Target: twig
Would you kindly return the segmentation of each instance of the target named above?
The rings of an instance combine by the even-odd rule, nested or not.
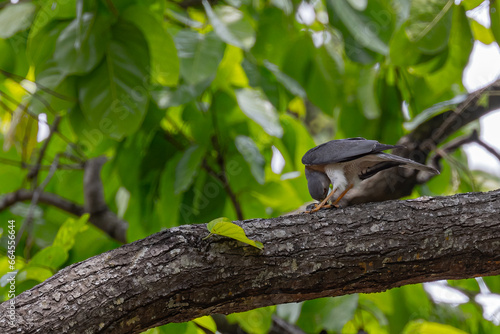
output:
[[[30,169],[34,168],[34,165],[23,163],[25,162],[8,159],[0,157],[0,163],[13,166],[18,167],[22,169]],[[63,170],[82,170],[84,166],[80,163],[76,163],[74,164],[60,164],[58,165],[58,169]],[[51,167],[51,165],[40,165],[39,168],[41,170],[49,170]],[[61,153],[60,156],[62,155]]]
[[[450,142],[446,145],[441,148],[436,150],[436,154],[432,159],[431,165],[435,168],[441,171],[441,167],[439,162],[443,157],[447,156],[454,151],[464,145],[469,143],[476,142],[480,139],[478,135],[477,130],[473,130],[470,135],[458,138]]]
[[[57,130],[59,124],[61,120],[61,116],[60,115],[56,115],[54,120],[51,126],[50,125],[49,134],[47,138],[46,138],[41,148],[36,162],[32,169],[28,172],[27,177],[29,180],[33,180],[33,185],[36,186],[38,173],[40,169],[41,163],[42,161],[48,146],[54,134]],[[58,156],[57,159],[59,159]]]
[[[451,155],[452,152],[466,144],[476,142],[480,139],[479,138],[477,130],[473,130],[471,134],[467,136],[460,137],[450,142],[444,146],[440,148],[435,148],[436,153],[431,160],[431,166],[435,168],[440,171],[442,170],[442,165],[441,167],[440,161],[443,157],[453,161],[456,165],[460,166],[461,169],[466,172],[473,183],[473,179],[468,170],[462,163],[457,160],[452,158]],[[425,183],[431,179],[435,175],[428,175],[421,172],[418,176],[418,183],[421,184]],[[474,189],[474,183],[473,186]]]
[[[479,139],[475,142],[480,145],[484,148],[490,153],[493,155],[500,161],[500,153],[499,153],[492,147],[483,141],[479,138],[477,138]]]
[[[2,74],[7,77],[14,80],[19,83],[24,80],[29,81],[36,85],[38,89],[39,89],[53,96],[66,101],[76,102],[77,100],[74,98],[68,97],[64,95],[58,93],[46,87],[45,86],[30,80],[22,76],[17,75],[4,70],[0,69],[0,74]]]
[[[205,159],[202,161],[202,167],[213,177],[221,183],[224,189],[230,198],[235,210],[238,220],[243,220],[244,218],[242,211],[241,206],[238,201],[236,195],[232,190],[227,179],[225,169],[225,164],[220,150],[217,150],[218,154],[218,164],[221,169],[220,173],[215,172],[215,170],[209,166]],[[184,151],[186,146],[178,141],[165,130],[165,138],[170,142],[180,151]],[[179,128],[172,120],[168,121],[175,127],[179,134],[181,134],[187,141],[191,142],[183,132]]]
[[[244,218],[241,207],[238,201],[235,193],[233,192],[225,175],[225,173],[223,170],[221,173],[217,173],[209,166],[205,160],[204,161],[203,159],[202,166],[209,174],[210,175],[220,182],[228,195],[235,209],[235,210],[238,220],[243,220]]]
[[[217,120],[214,109],[212,113],[212,121],[215,132],[215,136],[213,138],[213,144],[215,149],[217,153],[217,162],[221,171],[217,176],[221,183],[223,184],[224,188],[229,196],[232,203],[234,207],[238,220],[243,220],[244,217],[241,206],[239,202],[228,181],[227,176],[225,165],[225,159],[218,135],[220,133],[218,129]],[[205,164],[207,167],[209,165]]]
[[[64,136],[61,132],[57,131],[57,135],[69,145],[84,158],[86,157],[84,153],[72,142],[65,136]],[[24,106],[26,107],[24,111],[25,113],[36,121],[45,125],[50,126],[47,122],[38,118],[38,116],[31,113],[27,110],[27,104]],[[6,100],[15,105],[19,105],[19,103],[13,98],[4,92],[0,90],[0,96],[3,96]],[[14,111],[2,101],[0,99],[0,107],[4,108],[6,111],[13,115]],[[80,160],[81,163],[84,160]]]
[[[41,194],[53,176],[56,170],[57,170],[57,166],[59,161],[59,157],[60,156],[56,155],[47,176],[37,189],[33,193],[33,195],[25,221],[20,228],[19,232],[16,238],[16,248],[24,232],[24,230],[28,228],[31,224],[33,218],[34,210],[37,204]]]
[[[482,140],[480,138],[477,130],[473,130],[471,134],[467,136],[460,137],[452,141],[440,149],[436,149],[436,154],[432,160],[432,166],[440,170],[439,161],[443,156],[449,156],[449,154],[465,144],[475,143],[481,146],[494,156],[500,161],[500,153],[498,152],[488,144]]]

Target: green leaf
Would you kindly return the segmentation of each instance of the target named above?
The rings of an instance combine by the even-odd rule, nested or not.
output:
[[[297,303],[293,303],[281,304],[276,306],[276,314],[281,318],[292,324],[295,324],[298,319],[300,315],[303,302],[299,302]]]
[[[210,85],[211,78],[207,80],[200,82],[194,85],[188,85],[184,84],[178,86],[174,89],[167,87],[151,92],[152,97],[160,109],[165,109],[169,107],[177,106],[185,104],[191,102],[202,94]]]
[[[276,79],[288,90],[294,95],[304,98],[306,97],[306,93],[299,83],[289,76],[279,70],[278,66],[275,65],[264,59],[264,66],[275,75]]]
[[[471,25],[471,27],[475,40],[477,40],[483,43],[484,44],[488,45],[494,42],[495,38],[491,29],[492,28],[487,28],[472,18],[470,21]]]
[[[380,107],[379,107],[376,95],[376,80],[378,76],[379,70],[378,72],[379,65],[376,65],[370,68],[362,68],[360,72],[359,84],[357,91],[357,95],[359,103],[364,115],[367,119],[372,120],[380,117],[381,113]]]
[[[475,8],[479,6],[481,4],[485,2],[485,0],[462,0],[460,4],[464,6],[466,10],[470,10]]]
[[[332,10],[335,14],[343,23],[357,42],[370,50],[384,55],[388,54],[389,49],[387,44],[374,32],[373,25],[377,26],[381,25],[374,22],[371,22],[362,16],[359,12],[352,8],[346,0],[329,0],[328,3],[332,8]]]
[[[425,78],[427,86],[425,91],[420,90],[418,86],[414,88],[413,94],[417,94],[421,96],[420,103],[431,100],[432,102],[425,105],[427,107],[437,102],[450,99],[465,91],[462,83],[463,71],[469,60],[474,43],[471,28],[470,30],[469,20],[463,7],[461,6],[453,6],[452,17],[452,27],[449,38],[448,45],[448,52],[445,64],[437,71],[432,73]]]
[[[500,44],[500,1],[498,0],[491,0],[490,2],[489,11],[491,26],[490,28],[498,44]]]
[[[6,39],[12,36],[18,32],[25,30],[30,26],[33,19],[36,8],[35,4],[28,2],[24,2],[16,4],[9,4],[4,7],[0,12],[0,38]]]
[[[415,43],[420,51],[430,54],[435,54],[443,50],[448,44],[448,40],[450,35],[452,18],[452,12],[453,0],[414,0],[411,4],[409,23],[405,30],[411,42]]]
[[[409,322],[402,333],[405,334],[433,334],[437,333],[442,334],[467,334],[467,333],[457,328],[448,325],[432,322],[421,320],[417,320],[415,321]]]
[[[218,218],[211,221],[207,224],[207,228],[211,234],[208,236],[215,234],[231,238],[242,242],[250,245],[259,249],[265,248],[261,242],[249,239],[244,232],[243,228],[233,223],[226,217],[221,217],[223,218]]]
[[[57,40],[54,54],[54,58],[57,62],[59,68],[66,74],[86,74],[96,67],[101,61],[109,44],[110,36],[109,28],[110,24],[109,18],[101,15],[96,16],[90,13],[85,13],[82,18],[80,27],[78,18],[74,19],[60,34]]]
[[[0,183],[0,194],[5,194],[16,191],[22,183],[23,175],[15,171],[17,167],[18,170],[18,166],[13,166],[5,164],[0,168],[0,180],[2,180]],[[18,158],[15,148],[12,148],[6,152],[2,151],[2,159],[9,159],[14,162]],[[5,145],[3,136],[0,136],[0,145]]]
[[[118,140],[137,131],[143,121],[148,105],[148,94],[144,86],[144,79],[148,77],[149,56],[147,43],[142,34],[134,25],[121,21],[113,27],[111,31],[113,36],[108,48],[105,61],[91,73],[82,78],[79,82],[79,97],[82,111],[89,124],[105,135]]]
[[[182,196],[175,193],[175,182],[176,178],[174,176],[176,172],[176,168],[179,163],[181,156],[177,154],[170,159],[161,174],[159,189],[159,216],[164,227],[170,228],[178,225],[179,216],[180,212],[179,207],[182,200]]]
[[[241,11],[233,7],[220,5],[216,7],[215,12],[211,7],[207,0],[202,0],[202,3],[206,11],[208,17],[215,31],[220,38],[227,43],[241,48],[248,51],[255,43],[255,32],[250,22]]]
[[[172,323],[159,327],[160,331],[161,334],[199,334],[198,329],[194,322],[186,322],[182,323]]]
[[[361,11],[365,10],[368,4],[368,0],[347,0],[350,5],[355,9],[359,11]]]
[[[0,69],[11,72],[14,72],[15,68],[15,52],[11,44],[8,40],[2,39],[0,37],[0,53],[3,57],[0,57]]]
[[[234,313],[227,316],[228,322],[233,323],[238,323],[241,328],[247,333],[254,334],[265,334],[269,333],[272,325],[272,316],[275,309],[274,305],[269,307],[260,308],[244,312],[238,313]]]
[[[413,130],[426,121],[448,110],[455,109],[459,104],[463,102],[467,99],[467,94],[457,96],[451,100],[440,102],[425,110],[420,113],[412,120],[408,122],[404,123],[404,127],[409,131]]]
[[[294,79],[306,90],[308,99],[328,115],[331,115],[335,107],[339,105],[344,98],[343,92],[345,88],[342,79],[342,75],[339,70],[335,61],[324,46],[316,48],[309,36],[305,35],[291,45],[284,58],[284,62],[281,68],[284,73]]]
[[[193,85],[205,81],[210,78],[214,78],[219,64],[223,58],[224,50],[224,43],[219,39],[215,33],[211,32],[204,34],[200,34],[194,31],[188,30],[181,30],[174,38],[175,43],[180,61],[180,73],[187,83]]]
[[[342,328],[349,320],[353,318],[358,304],[358,297],[358,294],[349,295],[331,298],[321,298],[304,302],[300,316],[297,322],[297,325],[307,332],[319,333],[322,330],[341,332]]]
[[[456,287],[473,292],[480,292],[480,289],[478,283],[473,277],[472,279],[454,280],[448,280],[448,285],[451,287]]]
[[[395,33],[393,37],[390,42],[390,60],[393,65],[404,66],[410,66],[416,64],[420,60],[421,56],[421,52],[414,43],[410,41],[406,33],[405,28],[408,22],[406,21],[405,25],[401,26]]]
[[[219,65],[216,76],[213,82],[214,89],[223,89],[231,91],[236,87],[248,87],[248,79],[241,65],[244,55],[243,51],[239,48],[229,45],[225,49],[224,57]]]
[[[33,280],[38,282],[42,282],[55,274],[51,270],[44,267],[42,267],[34,265],[29,265],[24,268],[20,270],[16,276],[16,280],[18,283],[30,280]]]
[[[283,129],[279,121],[278,114],[274,107],[265,97],[261,91],[250,88],[236,90],[236,95],[239,107],[248,117],[260,125],[269,135],[281,138],[283,134]]]
[[[44,1],[41,6],[37,13],[35,18],[31,26],[28,39],[28,45],[34,40],[39,38],[38,34],[45,26],[51,23],[56,19],[61,19],[56,24],[61,23],[62,20],[67,20],[75,18],[76,14],[76,0],[54,0],[50,1]]]
[[[211,316],[202,316],[204,317],[197,318],[191,321],[197,325],[201,326],[201,327],[209,330],[216,334],[217,330],[217,326],[214,320]]]
[[[148,43],[151,59],[151,78],[154,83],[166,86],[173,86],[177,84],[179,76],[179,61],[174,41],[168,32],[164,28],[159,20],[145,7],[139,5],[135,5],[127,8],[122,14],[124,19],[131,22],[142,31]]]
[[[68,254],[64,248],[60,246],[56,245],[52,245],[45,248],[36,253],[30,261],[28,266],[38,266],[47,267],[53,270],[55,270],[62,266],[67,259],[68,258]]]
[[[78,233],[82,230],[87,222],[90,215],[89,214],[85,214],[78,218],[79,219],[68,218],[59,229],[53,243],[53,246],[60,247],[66,251],[69,251],[73,246],[75,242],[75,238]]]
[[[250,167],[252,174],[256,180],[260,184],[264,184],[265,180],[265,173],[264,168],[265,160],[255,143],[250,137],[240,135],[235,138],[235,143],[236,147]]]
[[[56,21],[43,26],[36,38],[33,38],[31,32],[27,45],[27,56],[31,64],[35,65],[35,74],[38,75],[42,70],[47,68],[47,62],[56,63],[54,60],[50,61],[53,56],[57,40],[63,30],[68,26],[69,22],[62,22]]]
[[[182,157],[176,167],[175,175],[174,192],[176,195],[188,189],[192,182],[199,169],[205,154],[205,147],[197,145],[193,145],[185,151]]]
[[[67,110],[74,106],[77,100],[76,85],[74,76],[67,76],[57,65],[55,61],[52,60],[47,62],[43,65],[38,67],[42,70],[36,74],[36,82],[46,88],[48,88],[57,93],[65,97],[64,99],[59,98],[59,97],[38,88],[36,92],[37,98],[33,98],[30,106],[30,110],[33,114],[37,115],[43,112],[47,112],[47,108],[46,104],[49,104],[52,109],[56,111]]]
[[[490,276],[488,277],[484,277],[482,278],[491,292],[493,293],[500,294],[500,276]]]

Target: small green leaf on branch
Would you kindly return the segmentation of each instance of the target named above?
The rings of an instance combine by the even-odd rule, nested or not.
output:
[[[207,237],[203,238],[206,239],[215,234],[227,237],[243,242],[259,249],[263,249],[264,247],[262,243],[258,241],[252,240],[247,237],[243,228],[233,223],[226,217],[222,217],[213,220],[207,224],[207,228],[210,233]]]

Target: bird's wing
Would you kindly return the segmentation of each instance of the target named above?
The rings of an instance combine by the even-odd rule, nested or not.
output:
[[[359,177],[363,180],[370,177],[383,170],[393,167],[399,166],[407,168],[411,168],[427,172],[434,174],[439,174],[439,171],[432,167],[424,165],[409,159],[394,155],[385,153],[378,153],[364,156],[356,160],[359,170]]]
[[[385,150],[392,149],[399,146],[382,144],[374,140],[368,140],[360,137],[358,138],[353,138],[337,140],[333,140],[320,145],[311,149],[303,157],[301,162],[305,165],[320,165],[341,162],[350,161],[366,155],[381,152]]]

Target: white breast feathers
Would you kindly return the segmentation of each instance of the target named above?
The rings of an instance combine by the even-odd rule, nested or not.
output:
[[[343,164],[339,164],[338,163],[334,164],[329,164],[325,166],[325,172],[329,178],[333,186],[332,192],[336,190],[340,192],[340,193],[344,191],[347,187],[348,185],[348,181],[346,178]]]

